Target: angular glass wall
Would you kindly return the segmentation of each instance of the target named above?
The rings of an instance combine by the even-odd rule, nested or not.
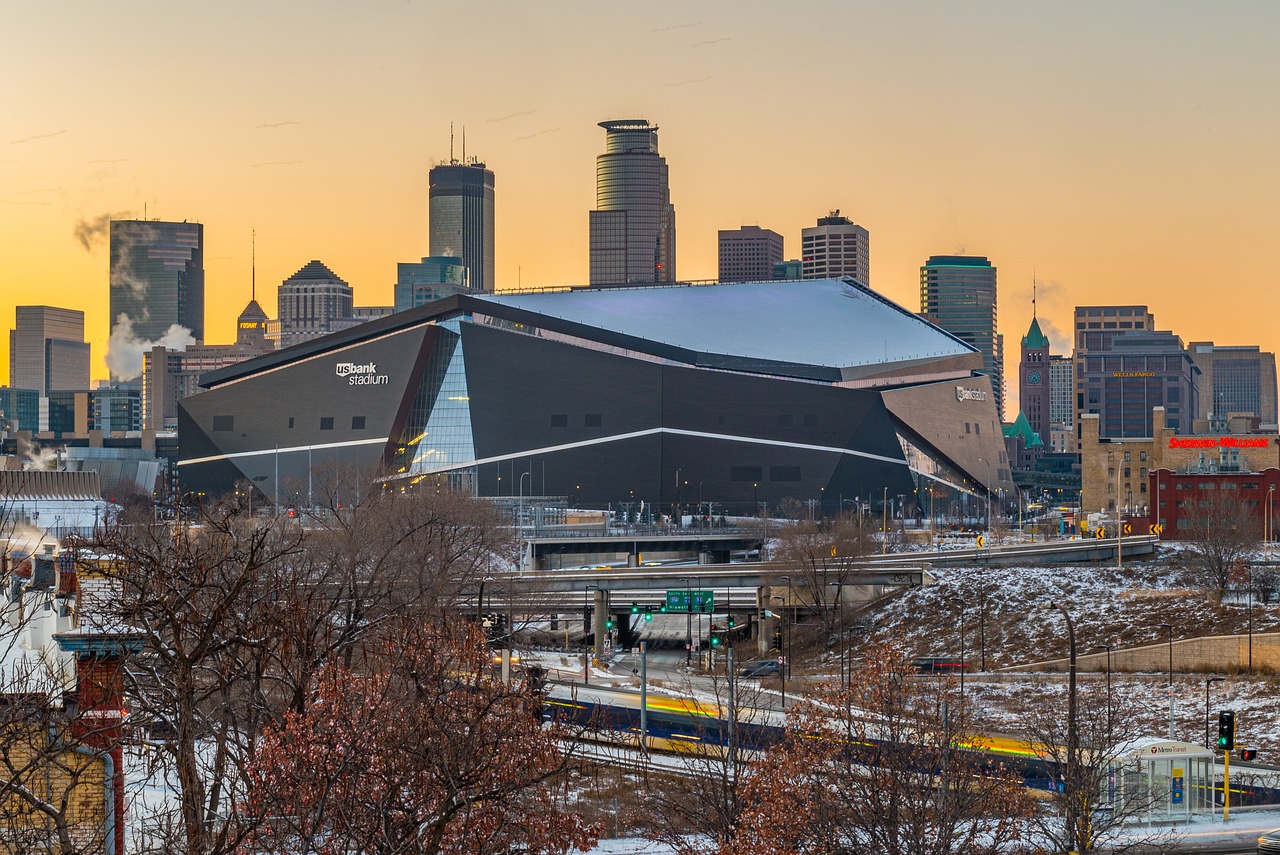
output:
[[[392,473],[425,475],[454,468],[475,459],[475,454],[460,328],[461,316],[440,321],[438,334],[425,368],[392,463]],[[467,473],[460,473],[458,479],[451,479],[452,486],[465,487],[470,483]]]
[[[987,512],[987,489],[928,449],[923,443],[899,432],[898,438],[915,483],[915,514],[918,518],[931,520],[938,524],[963,524],[982,518]]]

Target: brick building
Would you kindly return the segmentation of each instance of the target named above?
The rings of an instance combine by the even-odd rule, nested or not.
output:
[[[1077,426],[1081,460],[1081,508],[1083,513],[1114,511],[1117,507],[1135,516],[1147,516],[1151,507],[1151,471],[1163,468],[1172,472],[1234,473],[1258,472],[1280,465],[1280,441],[1275,433],[1182,435],[1166,425],[1164,407],[1152,409],[1152,436],[1139,438],[1106,439],[1099,437],[1099,418],[1097,414],[1083,413]]]
[[[1221,505],[1214,500],[1218,497],[1240,507],[1257,525],[1256,535],[1261,538],[1266,531],[1274,531],[1276,490],[1280,480],[1280,468],[1272,466],[1260,471],[1205,471],[1192,466],[1181,470],[1161,469],[1150,470],[1148,492],[1153,497],[1151,523],[1159,522],[1163,527],[1161,540],[1180,540],[1191,536],[1197,520]],[[1270,526],[1264,525],[1268,513],[1273,518]]]

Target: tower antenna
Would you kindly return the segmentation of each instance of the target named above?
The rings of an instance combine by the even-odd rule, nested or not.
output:
[[[450,163],[456,162],[454,159],[454,127],[452,121],[450,124]]]
[[[465,126],[463,126],[462,131],[462,161],[465,165],[466,161],[466,148],[465,150],[466,141]]]
[[[256,301],[256,229],[251,231],[251,301]]]
[[[1036,316],[1036,282],[1035,273],[1033,267],[1033,283],[1032,281],[1033,289],[1032,305],[1033,311],[1033,318],[1037,317]]]

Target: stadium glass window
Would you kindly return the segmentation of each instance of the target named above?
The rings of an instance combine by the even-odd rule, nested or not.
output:
[[[735,482],[757,482],[762,480],[763,468],[758,466],[736,466],[731,468],[731,480]]]
[[[288,422],[288,428],[293,430],[294,426],[294,421],[295,421],[294,417],[289,417]]]
[[[322,430],[334,430],[334,417],[321,417],[319,429]]]
[[[568,418],[567,414],[551,414],[551,426],[553,427],[564,428],[568,426]]]
[[[602,427],[602,414],[586,414],[584,418],[584,425],[589,428],[594,427]]]
[[[351,423],[351,430],[364,430],[366,425],[366,416],[353,416]]]
[[[216,432],[234,431],[234,417],[231,415],[219,415],[213,417],[212,424],[212,430]]]

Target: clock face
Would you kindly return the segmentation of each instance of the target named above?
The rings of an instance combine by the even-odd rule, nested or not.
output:
[[[1028,373],[1027,380],[1030,385],[1039,385],[1041,382],[1041,375],[1039,371],[1033,370]]]

